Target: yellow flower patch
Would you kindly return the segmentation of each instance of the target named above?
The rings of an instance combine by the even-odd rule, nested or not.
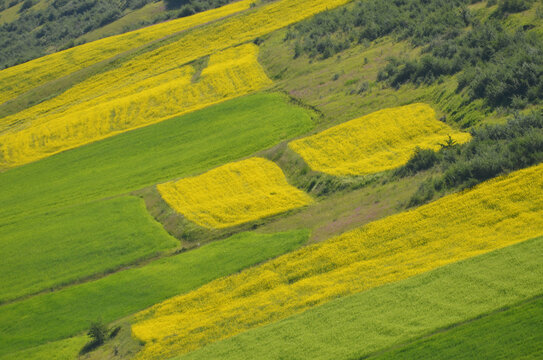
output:
[[[319,244],[304,248],[238,274],[214,281],[192,292],[172,298],[136,315],[132,328],[134,335],[147,342],[137,359],[159,359],[189,352],[209,343],[235,335],[249,329],[274,322],[336,298],[407,278],[444,265],[543,235],[543,164],[481,184],[472,190],[448,196],[430,204],[374,222]]]
[[[270,161],[260,158],[252,158],[245,160],[225,165],[198,176],[156,186],[164,200],[174,209],[195,223],[208,228],[224,228],[244,223],[277,214],[309,204],[312,200],[307,194],[288,184],[282,171],[277,165]]]
[[[334,175],[362,175],[380,172],[400,166],[406,163],[413,154],[416,147],[432,149],[438,149],[440,143],[444,143],[449,135],[459,143],[467,142],[471,138],[470,134],[458,132],[436,119],[435,111],[428,105],[419,103],[400,107],[385,109],[339,125],[312,136],[293,141],[288,145],[302,157],[313,170]]]

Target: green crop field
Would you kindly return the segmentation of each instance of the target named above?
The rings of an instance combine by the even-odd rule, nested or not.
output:
[[[72,205],[124,193],[157,183],[205,171],[211,168],[249,155],[284,140],[308,131],[314,125],[311,115],[303,109],[290,103],[285,95],[278,94],[257,94],[233,100],[192,113],[129,132],[20,167],[12,169],[0,174],[0,202],[3,206],[0,210],[0,226],[17,218],[63,206]]]
[[[145,266],[116,273],[95,281],[73,286],[48,294],[39,295],[19,302],[0,306],[0,356],[46,343],[76,335],[88,328],[91,322],[99,319],[108,322],[124,317],[169,297],[192,290],[212,280],[235,272],[268,259],[293,250],[308,240],[308,233],[305,229],[292,232],[273,234],[242,233],[225,240],[209,244],[195,250],[153,262]]]
[[[543,238],[538,238],[473,258],[445,266],[421,275],[337,300],[276,323],[251,330],[234,337],[215,343],[175,359],[357,359],[371,354],[382,349],[474,317],[543,293],[543,264],[540,259],[543,254]]]
[[[0,356],[0,360],[22,359],[29,360],[73,360],[82,347],[86,344],[88,340],[86,336],[79,336],[77,337],[71,338],[49,343],[13,353],[7,354],[3,356]]]
[[[180,243],[168,234],[147,212],[143,200],[133,197],[123,197],[105,201],[91,203],[76,207],[48,213],[11,223],[2,227],[1,252],[3,260],[0,264],[0,302],[30,294],[78,280],[95,274],[104,272],[152,255],[162,250],[174,247]]]
[[[415,342],[411,344],[400,347],[369,358],[373,359],[448,359],[452,360],[471,359],[543,359],[543,298],[539,296],[530,300],[490,314]]]
[[[543,359],[543,229],[541,225],[543,150],[543,2],[533,0],[0,0],[0,78],[8,79],[1,84],[0,125],[0,360],[272,360]],[[384,170],[348,172],[324,173],[292,147],[301,137],[311,142],[315,134],[375,112],[385,115],[388,126],[373,132],[362,126],[326,140],[325,151],[314,156],[355,163],[365,157],[342,149],[349,143],[358,151],[367,139],[383,139],[370,151],[385,154],[391,166]],[[391,116],[387,109],[417,103],[450,129],[427,148],[406,135],[400,117],[413,126],[413,112]],[[312,201],[283,212],[270,212],[269,198],[288,201],[283,185],[266,184],[271,177],[232,163],[258,158]],[[190,216],[226,218],[237,211],[251,221],[207,228]],[[470,141],[458,143],[450,136],[459,131],[471,133]],[[171,182],[169,198],[163,188]],[[146,26],[142,34],[129,32]]]

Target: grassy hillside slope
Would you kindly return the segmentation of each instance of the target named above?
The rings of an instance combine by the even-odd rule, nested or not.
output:
[[[77,47],[0,71],[0,257],[7,259],[0,268],[0,322],[0,359],[74,359],[92,320],[121,328],[119,335],[80,360],[195,358],[304,358],[350,359],[384,356],[430,357],[437,350],[445,357],[478,349],[493,356],[489,338],[472,336],[494,326],[500,340],[511,333],[510,354],[539,355],[539,337],[525,337],[526,331],[540,329],[527,322],[543,292],[541,256],[543,236],[543,5],[533,0],[474,2],[454,0],[242,0],[222,8]],[[371,160],[351,171],[332,171],[316,167],[291,145],[321,139],[314,163],[330,158],[331,169],[356,160]],[[269,165],[267,172],[257,166],[237,167],[257,158]],[[42,0],[21,14],[21,19],[52,2]],[[56,7],[66,9],[81,1],[55,0]],[[44,17],[45,25],[29,36],[46,33],[54,23]],[[370,130],[365,115],[376,111],[379,116]],[[462,348],[452,345],[464,336],[474,340]],[[135,18],[150,16],[151,7],[144,7]],[[109,27],[114,32],[127,24],[120,20]],[[109,29],[101,28],[89,35],[100,37]],[[400,125],[395,110],[405,115]],[[114,4],[143,0],[114,0]],[[166,189],[177,198],[169,202]],[[337,136],[325,135],[343,128]]]
[[[19,297],[62,285],[97,274],[104,273],[178,245],[178,241],[168,235],[161,225],[154,221],[148,213],[142,200],[134,197],[123,197],[110,200],[86,204],[82,206],[48,213],[2,226],[2,238],[0,242],[0,256],[4,259],[0,265],[0,303]]]
[[[469,191],[450,195],[430,204],[374,222],[319,244],[307,247],[240,274],[212,282],[193,292],[170,299],[138,314],[132,327],[135,336],[147,343],[139,358],[158,359],[191,351],[208,344],[256,327],[271,323],[340,297],[411,277],[447,264],[530,239],[543,234],[543,199],[540,195],[543,187],[543,166],[539,165],[484,183]]]
[[[215,279],[238,271],[297,248],[307,240],[308,232],[304,230],[274,234],[241,233],[226,240],[205,245],[196,250],[155,261],[143,266],[119,272],[95,281],[73,286],[48,294],[39,295],[16,303],[0,306],[0,356],[5,356],[13,352],[76,335],[86,330],[92,321],[99,319],[107,323],[129,315],[174,295],[187,292]]]
[[[402,343],[409,339],[480,315],[543,293],[543,265],[539,259],[543,254],[543,237],[532,240],[443,267],[396,283],[390,284],[328,303],[274,324],[258,328],[175,359],[339,359],[356,359],[363,358],[382,348]],[[531,343],[532,349],[537,350],[538,344]],[[432,354],[431,358],[437,358],[438,354]],[[479,359],[479,352],[474,355]]]
[[[433,334],[423,339],[407,345],[402,345],[392,350],[386,351],[379,355],[368,357],[372,359],[420,359],[424,358],[465,360],[474,358],[483,359],[539,359],[543,357],[543,299],[541,295],[535,298],[505,308]]]

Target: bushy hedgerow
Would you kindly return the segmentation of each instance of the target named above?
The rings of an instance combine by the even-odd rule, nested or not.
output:
[[[431,199],[436,191],[450,189],[470,187],[481,182],[509,172],[537,164],[543,161],[543,111],[525,115],[517,115],[504,124],[482,126],[471,130],[473,138],[471,142],[461,145],[444,146],[440,151],[424,150],[417,151],[406,165],[396,171],[396,175],[401,177],[411,175],[423,170],[431,168],[438,170],[439,175],[424,182],[411,200],[410,205],[417,205]]]

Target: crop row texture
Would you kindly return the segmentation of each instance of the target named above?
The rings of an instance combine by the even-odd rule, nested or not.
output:
[[[251,158],[246,160],[225,165],[198,176],[158,185],[157,187],[164,200],[174,209],[195,223],[208,228],[224,228],[244,223],[273,215],[309,204],[312,200],[307,194],[288,184],[282,171],[274,162],[260,158]]]
[[[211,56],[209,64],[202,72],[197,82],[193,83],[194,68],[189,65],[158,76],[151,81],[147,79],[89,102],[73,106],[63,113],[45,116],[32,126],[13,133],[9,132],[0,136],[0,166],[12,167],[40,159],[50,155],[126,131],[158,122],[220,102],[253,92],[272,84],[257,61],[258,47],[253,44],[247,44],[229,49]]]
[[[214,281],[192,292],[172,298],[136,315],[132,328],[134,335],[146,343],[138,359],[157,359],[189,352],[206,344],[235,335],[249,329],[271,323],[337,298],[407,278],[444,265],[543,235],[543,165],[538,165],[482,184],[471,190],[448,196],[428,205],[374,222],[319,244],[304,248],[238,274]]]
[[[91,65],[113,57],[121,53],[144,45],[181,31],[211,22],[230,15],[249,9],[254,0],[243,0],[219,8],[196,14],[191,16],[162,23],[119,35],[109,37],[85,44],[49,55],[0,71],[0,104],[5,102],[33,88],[60,77],[64,76]]]
[[[415,151],[415,147],[437,149],[447,140],[449,135],[459,143],[467,142],[471,138],[470,134],[456,131],[436,119],[436,113],[429,105],[418,103],[405,106],[381,110],[351,121],[339,125],[312,136],[293,141],[289,144],[290,148],[302,156],[311,169],[333,175],[361,175],[379,172],[394,168],[405,164]]]
[[[26,140],[15,140],[15,147],[7,137],[0,138],[0,144],[4,145],[0,152],[0,168],[13,167],[26,163],[105,137],[101,136],[81,142],[72,138],[73,135],[85,138],[81,131],[59,123],[58,119],[70,114],[84,114],[95,108],[101,108],[106,101],[131,101],[118,97],[130,95],[171,79],[182,80],[176,78],[180,66],[254,39],[258,37],[326,10],[348,2],[350,0],[280,0],[244,13],[188,31],[177,40],[153,50],[135,56],[106,72],[93,76],[71,88],[62,94],[16,114],[0,119],[0,134],[7,136],[51,121],[60,125],[51,127],[62,132],[61,136],[55,133],[51,133],[48,127],[44,128],[45,138],[31,130],[26,136]],[[259,84],[248,75],[242,88],[257,88]],[[48,150],[44,145],[49,137],[55,141]],[[67,135],[65,147],[55,142]],[[175,105],[171,101],[160,106]],[[151,101],[147,106],[153,106],[157,101]],[[129,109],[128,113],[132,114],[137,111]],[[116,112],[107,114],[116,117]],[[215,81],[213,85],[218,86],[220,82]],[[152,119],[149,124],[160,120]],[[28,150],[35,155],[25,154]],[[114,127],[112,133],[120,130]],[[95,126],[83,124],[83,127]],[[127,122],[121,118],[120,123]],[[243,93],[238,91],[238,96]]]

